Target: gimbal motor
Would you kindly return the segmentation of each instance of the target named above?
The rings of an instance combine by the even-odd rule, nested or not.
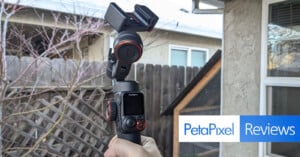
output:
[[[104,17],[107,22],[119,33],[115,40],[113,46],[113,53],[111,48],[108,57],[108,63],[107,74],[111,79],[115,79],[122,82],[128,74],[130,70],[131,64],[137,61],[142,55],[143,49],[143,45],[142,41],[140,37],[136,32],[147,31],[151,31],[158,20],[158,18],[150,9],[145,6],[141,5],[135,5],[135,9],[134,12],[126,13],[114,3],[110,3],[108,8]]]
[[[130,70],[131,66],[131,64],[137,61],[142,55],[143,49],[143,45],[142,41],[140,37],[136,32],[128,31],[123,31],[118,34],[118,35],[114,41],[113,47],[113,54],[110,49],[109,55],[109,59],[108,63],[107,74],[111,79],[115,79],[119,81],[124,80],[125,78],[128,74]]]

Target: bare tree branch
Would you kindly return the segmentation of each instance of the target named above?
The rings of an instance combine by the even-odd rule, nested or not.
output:
[[[18,23],[10,23],[9,19],[19,12],[26,8],[17,5],[19,2],[15,4],[7,4],[1,0],[0,19],[1,26],[0,29],[0,52],[1,61],[0,78],[1,82],[0,97],[0,111],[1,123],[0,134],[2,135],[3,126],[11,129],[13,128],[20,131],[27,130],[30,138],[25,140],[30,141],[33,131],[35,138],[34,143],[21,146],[15,144],[14,141],[9,141],[4,150],[1,142],[0,151],[4,154],[13,151],[21,151],[21,156],[27,156],[38,151],[46,151],[42,147],[45,142],[51,142],[47,140],[56,134],[58,128],[62,129],[62,126],[66,123],[66,119],[72,119],[70,113],[71,109],[76,113],[78,112],[71,102],[74,102],[75,93],[80,90],[83,85],[105,75],[100,71],[86,78],[87,70],[92,68],[91,65],[86,66],[86,61],[83,60],[82,40],[91,35],[99,35],[100,32],[104,25],[103,20],[76,15],[71,15],[55,12],[50,12],[52,19],[45,19],[49,18],[49,14],[45,15],[41,11],[33,10],[36,16],[41,22],[41,26]],[[56,69],[52,62],[48,57],[56,57],[65,59],[66,51],[70,51],[77,54],[77,60],[72,61],[74,67],[70,68],[73,72],[71,78],[65,80],[65,74],[60,72],[60,68]],[[10,49],[17,52],[22,61],[24,55],[28,55],[31,57],[26,64],[19,65],[21,70],[11,80],[10,75],[10,65],[14,66],[18,63],[8,63],[7,57]],[[36,76],[39,71],[43,71],[43,68],[48,68],[54,76],[61,83],[56,86],[51,86],[41,90],[39,87],[41,79]],[[75,102],[86,101],[77,106],[83,105],[90,107],[89,101],[98,104],[104,101],[105,92],[100,89],[100,95],[91,97],[96,100],[86,100],[79,95]],[[51,114],[56,110],[55,114],[59,113],[58,118],[51,123],[47,124],[47,130],[38,134],[38,128],[45,124],[43,117]],[[52,92],[61,96],[62,100],[56,101],[52,101],[51,96],[47,100],[52,102],[47,105],[43,104],[40,105],[37,99],[45,99],[42,95],[51,95]],[[88,119],[73,119],[75,123],[83,122],[87,123],[94,122],[93,116]],[[88,130],[89,126],[84,126],[78,125],[81,129],[85,130],[91,135],[96,134],[91,131],[93,129]],[[64,91],[59,91],[55,90],[62,84],[64,84]],[[3,108],[9,109],[10,113],[4,113],[4,118],[2,115]],[[46,26],[46,21],[53,21],[53,26]],[[30,87],[25,87],[27,81],[30,82]],[[9,140],[18,140],[17,135]],[[70,28],[61,27],[62,23]],[[95,109],[92,109],[93,115],[95,115]],[[98,114],[97,117],[104,118]],[[106,128],[106,125],[99,128]],[[32,126],[36,127],[35,132]],[[30,129],[25,127],[31,126]],[[94,125],[92,127],[100,127]],[[107,132],[102,133],[107,135]],[[21,87],[16,88],[17,85]],[[58,106],[63,108],[56,108]],[[94,107],[101,108],[99,106]]]

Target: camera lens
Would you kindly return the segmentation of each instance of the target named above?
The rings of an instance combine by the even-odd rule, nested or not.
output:
[[[142,43],[141,39],[137,33],[128,31],[124,31],[124,32],[119,33],[119,35],[116,39],[114,45],[114,52],[116,56],[116,58],[122,62],[131,63],[135,62],[136,61],[141,57],[142,53]]]

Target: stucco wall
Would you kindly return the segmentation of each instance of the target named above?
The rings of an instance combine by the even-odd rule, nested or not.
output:
[[[169,65],[169,46],[172,45],[188,47],[199,48],[203,48],[208,49],[209,53],[209,58],[215,53],[217,49],[221,49],[221,39],[210,38],[191,35],[173,32],[160,30],[154,30],[151,32],[143,32],[139,33],[143,41],[144,46],[143,50],[143,54],[141,58],[137,63],[147,63],[154,64]],[[89,47],[89,61],[107,61],[107,54],[109,50],[109,46],[111,41],[110,40],[111,29],[104,29],[102,35],[93,42]]]
[[[165,65],[169,64],[169,45],[174,45],[191,47],[198,48],[205,48],[209,50],[209,57],[213,55],[216,51],[217,49],[221,49],[221,39],[217,39],[197,36],[179,33],[167,31],[159,30],[155,30],[151,32],[144,32],[139,34],[141,35],[144,45],[144,50],[142,58],[139,61],[139,63],[144,63],[161,64]]]
[[[109,51],[110,39],[110,32],[113,30],[110,28],[105,28],[102,30],[102,34],[94,40],[92,44],[90,44],[88,50],[89,48],[89,54],[88,60],[91,61],[105,61],[107,60],[107,56]]]
[[[260,62],[261,40],[261,27],[262,5],[262,0],[225,0],[224,21],[224,50],[222,59],[223,63],[222,71],[223,69],[222,106],[222,114],[227,115],[255,115],[259,114],[260,79]],[[258,143],[221,143],[221,157],[258,157]]]

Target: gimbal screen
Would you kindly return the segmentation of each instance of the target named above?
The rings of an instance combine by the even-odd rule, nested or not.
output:
[[[124,109],[124,115],[140,115],[144,114],[144,98],[142,93],[125,93],[123,97]]]

